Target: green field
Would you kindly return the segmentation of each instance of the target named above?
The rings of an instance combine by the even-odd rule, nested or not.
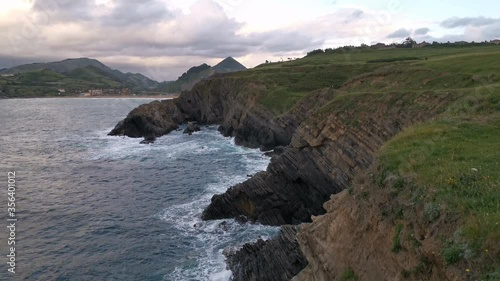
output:
[[[292,61],[277,63],[264,64],[250,70],[238,73],[232,76],[248,81],[263,83],[269,89],[259,99],[260,103],[273,112],[278,115],[285,113],[300,99],[315,90],[328,87],[351,92],[416,91],[435,90],[468,89],[500,82],[500,46],[480,46],[478,47],[448,48],[444,47],[434,48],[366,50],[359,49],[343,52],[318,54]],[[372,62],[374,61],[390,61],[388,62]]]

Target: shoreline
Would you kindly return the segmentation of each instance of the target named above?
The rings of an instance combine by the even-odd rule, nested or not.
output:
[[[154,96],[95,96],[91,97],[73,96],[58,96],[36,97],[20,97],[4,98],[4,100],[15,99],[144,99],[165,100],[176,99],[180,95],[172,95],[166,96],[160,95],[156,95]]]

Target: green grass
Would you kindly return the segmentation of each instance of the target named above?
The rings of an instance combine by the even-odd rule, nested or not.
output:
[[[497,52],[495,52],[464,54],[449,56],[445,56],[441,58],[437,58],[419,63],[420,64],[431,68],[438,71],[444,72],[468,74],[481,75],[500,74],[500,63],[497,62],[500,55],[500,48],[497,48]]]
[[[257,99],[262,105],[277,115],[285,114],[302,98],[316,90],[324,88],[332,88],[342,90],[350,93],[382,93],[398,91],[448,91],[452,89],[471,89],[500,82],[499,71],[500,64],[494,63],[500,60],[500,48],[495,46],[480,46],[478,47],[450,48],[438,48],[400,49],[375,50],[371,49],[332,53],[325,53],[286,62],[264,64],[250,70],[237,73],[232,75],[250,82],[258,82],[266,85],[268,91]]]
[[[381,165],[387,173],[412,178],[417,188],[413,193],[419,193],[424,210],[424,219],[430,224],[439,218],[443,207],[447,213],[454,214],[460,218],[460,222],[456,227],[463,231],[467,246],[473,253],[474,257],[480,260],[483,267],[488,268],[499,259],[488,259],[483,252],[489,248],[498,250],[498,243],[500,236],[500,110],[493,114],[480,114],[480,112],[490,112],[487,107],[482,107],[482,111],[473,110],[468,118],[445,115],[444,119],[416,126],[405,130],[385,145],[380,154]],[[465,247],[454,242],[443,246],[442,256],[448,264],[456,264],[462,256]],[[461,99],[455,103],[462,103]]]
[[[342,275],[341,280],[346,281],[357,281],[359,278],[355,273],[353,269],[350,267],[344,271]]]
[[[421,60],[421,58],[417,57],[397,57],[393,58],[388,58],[376,59],[367,61],[367,63],[379,63],[390,62],[407,61],[417,60]]]
[[[403,225],[400,224],[396,226],[395,233],[392,240],[393,240],[393,244],[391,250],[392,252],[397,253],[402,249],[401,242],[401,236],[400,238],[403,229]]]

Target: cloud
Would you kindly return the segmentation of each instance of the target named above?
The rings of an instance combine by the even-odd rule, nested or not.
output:
[[[353,12],[352,13],[346,20],[345,23],[349,23],[349,22],[357,20],[361,18],[362,16],[363,18],[364,13],[363,11],[358,9]]]
[[[468,26],[479,27],[489,25],[491,24],[500,22],[500,19],[489,18],[481,17],[466,17],[462,18],[454,17],[441,22],[441,26],[449,29],[459,27],[464,27]]]
[[[419,28],[414,31],[414,34],[417,35],[426,35],[430,30],[429,28],[425,27],[423,28]]]
[[[411,35],[411,31],[407,29],[401,28],[386,36],[386,38],[392,39],[394,38],[398,38],[409,37]]]
[[[129,0],[118,0],[100,3],[100,4],[94,0],[81,0],[77,1],[59,0],[53,0],[49,1],[43,0],[34,0],[33,9],[33,13],[34,21],[38,24],[46,24],[74,22],[98,23],[103,26],[116,26],[147,25],[173,17],[173,13],[167,9],[165,3],[159,0],[145,0],[141,1]]]
[[[276,61],[281,57],[299,57],[312,49],[352,45],[368,44],[398,40],[413,35],[418,35],[418,41],[429,37],[430,28],[437,31],[444,29],[431,23],[423,27],[415,26],[404,17],[361,6],[336,5],[334,9],[316,12],[316,16],[304,17],[299,20],[256,28],[251,19],[241,16],[236,4],[244,2],[213,0],[187,0],[180,5],[181,0],[146,0],[142,1],[128,0],[25,0],[33,4],[24,6],[22,11],[7,13],[0,17],[0,56],[0,67],[9,67],[18,62],[54,61],[74,57],[92,57],[123,71],[141,72],[157,80],[174,79],[192,66],[204,63],[214,64],[228,56],[233,56],[250,66],[259,64],[266,60]],[[497,19],[481,18],[451,18],[440,24],[444,26],[464,26],[463,32],[452,36],[465,40],[482,40],[500,37],[500,23]],[[276,16],[293,16],[277,12]],[[304,4],[304,12],[308,11],[309,4]],[[240,21],[244,17],[249,23]],[[235,4],[228,8],[228,2]],[[263,15],[251,15],[259,18]]]
[[[320,47],[323,41],[314,39],[307,28],[302,27],[260,32],[240,33],[245,24],[229,17],[217,2],[210,0],[199,0],[192,5],[189,11],[185,12],[168,8],[165,3],[159,0],[134,1],[128,0],[102,1],[98,4],[93,0],[72,1],[62,0],[47,1],[35,0],[32,8],[27,15],[29,22],[5,22],[8,27],[0,30],[0,36],[11,40],[0,41],[0,56],[9,56],[41,58],[37,61],[47,58],[62,59],[70,57],[92,57],[108,63],[113,67],[125,67],[124,71],[136,71],[140,69],[148,69],[153,66],[162,70],[153,72],[156,79],[175,79],[189,67],[210,61],[217,61],[228,56],[245,57],[251,53],[267,54],[269,58],[285,56],[289,53],[301,53],[315,47]],[[27,35],[22,32],[26,24],[32,32]],[[0,67],[9,67],[11,63],[4,60]],[[157,67],[156,61],[164,62],[165,66]],[[176,60],[183,61],[180,67]],[[165,67],[173,69],[166,72]]]

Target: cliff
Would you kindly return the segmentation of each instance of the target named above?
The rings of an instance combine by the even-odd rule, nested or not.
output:
[[[213,196],[211,203],[203,213],[203,219],[217,219],[235,217],[242,215],[253,221],[271,225],[296,224],[310,220],[311,215],[323,214],[324,210],[321,206],[330,196],[347,188],[350,182],[357,173],[369,167],[375,158],[375,154],[384,143],[404,128],[412,124],[428,120],[444,110],[448,103],[455,98],[450,94],[421,93],[423,94],[406,93],[404,94],[386,94],[340,95],[332,100],[327,106],[311,117],[298,128],[288,148],[283,154],[273,158],[266,172],[260,173],[245,182],[230,188],[225,194]],[[336,91],[330,89],[332,97]]]
[[[362,63],[373,55],[367,51],[351,58],[355,63],[330,65],[338,58],[331,54],[323,61],[316,56],[278,66],[273,65],[231,75],[218,75],[203,81],[174,101],[153,103],[133,112],[115,128],[115,133],[136,137],[166,134],[180,123],[195,121],[201,124],[220,124],[219,130],[226,136],[234,136],[237,144],[268,150],[281,146],[266,170],[214,197],[202,214],[203,219],[236,218],[269,225],[303,224],[295,238],[293,228],[287,227],[274,239],[245,245],[240,251],[227,253],[227,260],[236,280],[288,280],[300,271],[295,280],[494,280],[498,274],[500,231],[498,227],[499,170],[500,108],[498,78],[495,74],[481,73],[475,68],[467,69],[474,61],[500,73],[498,66],[490,63],[489,55],[465,55],[458,60],[452,56],[417,63],[405,62],[393,64]],[[461,65],[460,72],[442,72],[450,62]],[[395,50],[399,52],[417,52],[413,50]]]
[[[332,98],[333,94],[327,90],[319,90],[296,104],[287,114],[280,116],[274,115],[257,102],[257,97],[267,91],[266,85],[257,83],[249,83],[241,79],[236,79],[228,77],[221,77],[201,81],[190,91],[185,92],[178,98],[172,101],[158,101],[141,106],[133,111],[111,131],[108,135],[123,135],[135,138],[147,137],[152,134],[157,137],[167,134],[173,130],[178,129],[176,125],[188,121],[196,121],[200,124],[219,124],[219,131],[225,136],[235,137],[236,144],[264,150],[270,150],[277,146],[285,146],[289,144],[293,134],[301,122],[306,119],[309,113],[317,109],[325,102]]]

